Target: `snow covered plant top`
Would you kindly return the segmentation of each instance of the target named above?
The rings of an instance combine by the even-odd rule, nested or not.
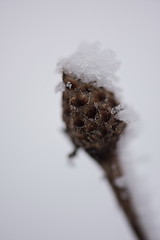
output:
[[[58,62],[57,67],[58,72],[63,72],[69,75],[72,75],[78,79],[82,79],[80,81],[91,82],[99,87],[104,86],[107,90],[111,90],[114,94],[119,95],[117,87],[115,87],[114,83],[117,78],[116,76],[116,72],[118,69],[121,62],[117,61],[115,53],[112,50],[102,49],[100,43],[96,42],[91,44],[87,43],[82,43],[79,47],[75,53],[68,57],[62,59]],[[114,114],[116,118],[127,123],[134,121],[137,119],[136,115],[133,110],[128,105],[120,104],[112,109],[112,114]],[[64,90],[64,83],[61,82],[57,87],[56,90]]]
[[[112,89],[114,81],[116,78],[115,73],[119,67],[120,62],[116,60],[116,58],[115,53],[111,50],[102,50],[100,45],[101,44],[96,42],[96,43],[91,44],[85,43],[81,44],[76,52],[72,55],[67,58],[62,58],[58,64],[58,71],[73,75],[79,79],[83,81],[89,82],[94,81],[99,86],[103,86],[109,88],[107,89]]]
[[[137,122],[135,121],[138,119],[138,115],[134,110],[133,108],[125,104],[120,104],[117,106],[112,108],[111,112],[114,116],[115,114],[115,118],[121,121],[123,121],[127,123]]]

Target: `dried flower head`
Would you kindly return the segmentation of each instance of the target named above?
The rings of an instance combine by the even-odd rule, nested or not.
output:
[[[80,47],[77,52],[76,52],[68,58],[62,59],[57,66],[62,74],[64,86],[63,87],[63,96],[62,100],[63,108],[63,119],[66,125],[66,131],[76,147],[82,147],[101,167],[104,171],[120,206],[124,211],[129,222],[138,239],[142,240],[146,239],[142,229],[139,224],[137,215],[134,209],[128,189],[124,181],[122,184],[123,173],[119,159],[119,155],[117,149],[117,143],[126,126],[126,116],[125,107],[121,104],[120,104],[115,95],[114,81],[116,77],[115,73],[119,64],[115,58],[113,51],[107,50],[101,50],[99,45],[97,44],[86,44]],[[75,155],[75,151],[70,155],[71,156]]]
[[[119,137],[126,125],[123,121],[116,119],[112,110],[114,108],[119,105],[119,103],[112,92],[103,87],[99,87],[94,84],[94,82],[87,82],[82,81],[71,75],[63,73],[63,81],[65,85],[65,89],[63,92],[63,119],[66,125],[67,131],[72,140],[75,145],[83,148],[88,151],[96,151],[98,155],[102,152],[112,151],[110,150],[115,148],[116,144]]]

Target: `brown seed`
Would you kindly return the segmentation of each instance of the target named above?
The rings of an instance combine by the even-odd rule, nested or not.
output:
[[[77,117],[74,121],[74,125],[77,127],[82,127],[84,125],[84,121],[82,119],[78,118]]]
[[[76,95],[72,97],[70,102],[72,103],[70,104],[76,107],[79,107],[84,106],[87,102],[88,101],[87,97],[81,94],[77,95]]]
[[[90,107],[89,105],[86,113],[86,116],[89,118],[94,118],[97,113],[97,110],[95,106],[94,105],[90,105]]]
[[[109,134],[109,129],[104,126],[99,129],[102,136],[104,136],[108,134]]]

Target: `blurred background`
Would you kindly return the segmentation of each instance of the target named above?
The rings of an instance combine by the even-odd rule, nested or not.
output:
[[[127,155],[123,154],[129,183],[135,199],[136,207],[144,227],[152,240],[160,239],[159,225],[160,221],[159,162],[160,151],[159,142],[160,129],[159,125],[160,119],[160,82],[160,46],[160,0],[154,0],[85,0],[77,1],[69,0],[65,1],[59,0],[0,0],[0,155],[0,240],[43,240],[64,239],[77,240],[99,239],[104,240],[136,240],[114,198],[109,186],[104,179],[104,174],[81,149],[71,165],[66,157],[74,148],[62,132],[64,127],[61,117],[61,93],[55,93],[55,87],[61,80],[61,76],[55,72],[57,62],[61,57],[65,57],[73,53],[79,44],[84,40],[90,42],[100,41],[103,48],[109,48],[115,51],[118,59],[122,62],[118,75],[119,79],[118,86],[124,91],[121,93],[123,101],[133,107],[139,115],[138,127],[134,139],[128,139],[129,146],[124,146]]]

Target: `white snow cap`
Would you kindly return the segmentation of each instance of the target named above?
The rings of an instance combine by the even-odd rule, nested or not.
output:
[[[97,42],[92,44],[86,43],[82,43],[74,54],[66,58],[61,59],[57,66],[58,67],[58,71],[73,75],[79,79],[86,82],[90,82],[95,81],[95,84],[106,87],[110,90],[113,86],[114,82],[116,78],[115,74],[117,70],[119,67],[120,62],[116,60],[116,58],[115,54],[112,50],[108,50],[106,49],[102,50],[101,47],[100,43]]]
[[[119,105],[112,108],[111,112],[114,116],[115,114],[115,118],[121,121],[123,121],[127,123],[129,123],[137,121],[138,117],[138,115],[134,110],[134,109],[129,106],[125,104],[126,105],[122,104],[119,104]]]
[[[116,71],[118,70],[120,63],[116,58],[114,51],[107,49],[101,49],[101,44],[98,42],[90,44],[85,42],[81,44],[78,48],[76,52],[67,58],[63,58],[58,62],[57,67],[58,72],[63,72],[67,74],[75,76],[78,79],[80,79],[85,82],[92,82],[98,86],[102,86],[113,92],[117,95],[119,90],[115,87],[114,83],[117,78],[116,75]],[[133,110],[129,107],[127,105],[121,104],[112,109],[112,114],[118,119],[124,121],[128,123],[136,120],[137,117]],[[57,89],[62,88],[61,84]]]

